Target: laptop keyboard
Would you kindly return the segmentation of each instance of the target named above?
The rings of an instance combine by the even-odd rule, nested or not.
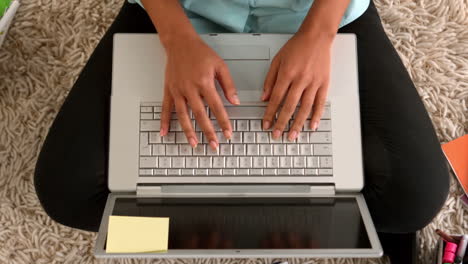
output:
[[[266,106],[245,106],[225,107],[230,118],[233,131],[231,140],[226,140],[214,116],[207,107],[207,112],[212,120],[219,142],[218,150],[212,150],[200,127],[196,124],[193,114],[189,113],[199,141],[198,147],[193,148],[189,145],[175,113],[172,116],[169,133],[164,137],[159,136],[161,112],[162,108],[159,103],[142,103],[140,107],[140,144],[139,175],[143,177],[162,176],[301,176],[333,176],[331,123],[330,104],[326,104],[324,112],[317,131],[311,131],[309,127],[310,120],[306,121],[303,129],[296,140],[290,142],[287,138],[287,132],[294,119],[290,120],[281,139],[272,139],[271,130],[262,130],[262,121]]]

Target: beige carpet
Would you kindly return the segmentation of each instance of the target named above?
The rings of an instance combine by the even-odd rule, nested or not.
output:
[[[117,13],[122,0],[23,0],[16,19],[4,45],[0,50],[0,263],[151,263],[142,261],[98,261],[91,255],[95,234],[74,230],[54,223],[43,211],[39,204],[33,188],[32,177],[37,155],[50,125],[66,95],[94,47]],[[467,133],[468,127],[468,0],[378,0],[377,4],[389,35],[402,57],[435,124],[440,141],[445,142]],[[466,232],[468,216],[462,208],[458,197],[462,190],[452,182],[452,193],[441,213],[428,227],[421,231],[421,263],[429,263],[436,238],[432,230],[438,227],[457,233]],[[315,260],[293,259],[289,263],[381,263],[376,260]],[[250,260],[199,260],[181,260],[180,263],[269,263],[268,259]],[[152,263],[175,263],[163,260]]]

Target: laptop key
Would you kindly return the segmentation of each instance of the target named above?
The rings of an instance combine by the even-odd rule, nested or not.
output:
[[[168,169],[168,175],[179,175],[181,174],[181,170],[179,169]]]
[[[162,138],[159,133],[160,132],[149,132],[149,143],[154,144],[162,143]]]
[[[316,169],[305,169],[305,175],[310,176],[314,176],[318,175],[318,170]]]
[[[140,131],[159,131],[160,129],[160,120],[141,120],[140,123]]]
[[[183,157],[173,157],[172,160],[172,167],[175,168],[184,168],[185,166],[185,158]]]
[[[171,156],[175,156],[179,155],[178,146],[179,145],[171,144],[167,144],[166,147],[166,155]]]
[[[280,158],[280,167],[283,168],[291,168],[292,166],[292,157],[283,156],[281,157]]]
[[[192,154],[192,148],[191,146],[187,144],[182,144],[184,145],[179,145],[179,151],[180,155],[187,156],[191,156]]]
[[[321,175],[325,175],[323,176],[329,175],[333,175],[333,170],[331,169],[318,169],[318,174]]]
[[[244,156],[246,152],[245,145],[241,144],[234,144],[234,155],[239,156]]]
[[[226,157],[226,167],[229,168],[235,168],[239,167],[238,158],[239,157]]]
[[[198,158],[199,160],[199,164],[200,168],[211,168],[212,166],[212,158],[210,157],[202,157]]]
[[[328,156],[323,156],[325,157],[320,157],[319,160],[320,168],[330,168],[334,167],[332,165],[332,157]]]
[[[223,169],[222,172],[223,175],[236,175],[235,169]]]
[[[247,120],[237,120],[236,124],[237,130],[238,131],[249,131],[249,121]]]
[[[240,168],[251,168],[252,166],[252,157],[241,157],[239,158]]]
[[[249,174],[249,170],[247,169],[237,169],[236,171],[236,175],[241,176],[248,176]]]
[[[154,169],[153,171],[153,175],[160,176],[167,175],[167,169]]]
[[[208,171],[209,175],[222,175],[222,169],[209,169]]]
[[[278,168],[279,166],[279,157],[266,157],[266,161],[268,169],[269,168]]]
[[[169,157],[159,157],[158,159],[158,163],[160,168],[171,168],[171,158]]]
[[[262,131],[262,121],[260,120],[250,120],[250,131]]]
[[[208,175],[208,170],[206,169],[195,169],[194,172],[195,170],[195,175]]]
[[[224,157],[214,157],[213,160],[213,166],[211,167],[216,168],[224,168],[225,166],[225,162]]]
[[[277,172],[278,175],[289,175],[290,173],[290,169],[278,169]]]
[[[174,132],[171,132],[167,133],[167,135],[163,137],[163,143],[173,143],[171,144],[176,143],[175,140],[175,134]]]
[[[267,144],[263,145],[264,144],[260,145],[260,155],[267,156],[272,155],[272,145],[265,145]]]
[[[192,169],[182,169],[181,171],[181,175],[193,176],[194,174],[194,170]]]
[[[257,138],[256,142],[259,143],[264,143],[268,144],[269,142],[269,137],[268,132],[257,132],[256,135],[256,140]]]
[[[140,112],[143,113],[149,113],[153,111],[153,107],[149,106],[141,106],[140,108]]]
[[[143,175],[145,176],[152,175],[152,169],[140,169],[139,171],[139,175]]]
[[[331,144],[314,144],[313,149],[314,155],[319,156],[331,156],[332,154],[332,149]]]
[[[256,143],[255,138],[255,133],[253,132],[244,132],[243,135],[243,142],[246,143]]]
[[[292,176],[299,175],[304,175],[304,169],[291,169],[291,174]]]
[[[263,157],[253,157],[253,167],[256,168],[264,168],[265,166],[265,158]]]
[[[309,143],[330,143],[332,142],[331,133],[332,132],[308,132],[309,134]]]
[[[140,157],[140,168],[156,168],[158,165],[158,161],[157,157]]]
[[[188,142],[188,141],[184,133],[182,132],[176,132],[176,143],[181,144],[187,144]]]
[[[231,143],[242,143],[242,132],[233,132],[231,138]]]
[[[259,154],[259,145],[253,144],[248,144],[247,147],[247,155],[252,156],[258,156]]]
[[[249,173],[251,174],[249,175],[263,175],[263,169],[250,169]]]
[[[186,168],[198,168],[198,158],[196,157],[185,157],[185,162]]]
[[[312,157],[308,156],[307,159],[307,168],[318,168],[318,157]]]
[[[152,146],[152,155],[155,156],[162,156],[166,155],[165,150],[165,145],[161,144],[157,144]]]
[[[324,119],[319,122],[319,127],[318,125],[317,131],[331,131],[331,120],[326,120]]]
[[[293,164],[294,168],[302,168],[306,167],[306,157],[301,156],[297,156],[293,158]]]

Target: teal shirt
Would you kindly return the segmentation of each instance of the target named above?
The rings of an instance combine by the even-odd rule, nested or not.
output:
[[[192,24],[198,33],[226,33],[230,32],[241,33],[295,33],[299,28],[314,0],[179,0],[183,7]],[[341,27],[353,21],[363,14],[368,7],[370,0],[351,0],[349,5],[340,23]],[[130,2],[141,4],[140,0],[127,0]]]

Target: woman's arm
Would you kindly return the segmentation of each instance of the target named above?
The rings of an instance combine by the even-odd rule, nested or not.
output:
[[[289,140],[294,140],[302,129],[306,119],[312,113],[310,128],[315,131],[318,126],[327,95],[330,73],[330,53],[331,45],[336,34],[341,20],[350,0],[316,0],[312,6],[298,31],[282,48],[274,58],[264,84],[264,92],[261,100],[270,100],[264,116],[263,125],[266,130],[273,125],[274,117],[281,102],[285,101],[277,121],[274,125],[273,138],[279,138],[294,112],[300,100],[301,106],[288,135]]]
[[[191,108],[197,122],[202,129],[206,137],[210,141],[209,145],[214,149],[218,147],[219,142],[211,122],[205,110],[205,102],[214,114],[223,132],[225,138],[229,139],[232,134],[231,124],[221,99],[218,94],[215,85],[215,79],[219,82],[228,101],[233,104],[240,104],[236,90],[228,69],[224,62],[209,46],[205,44],[195,31],[180,5],[178,0],[142,0],[143,4],[159,33],[160,38],[166,52],[167,58],[165,77],[165,82],[160,135],[164,136],[168,133],[172,109],[175,105],[178,119],[191,146],[196,147],[199,139],[194,131],[187,106]]]
[[[178,41],[182,39],[195,38],[198,36],[181,6],[178,0],[141,0],[142,3],[156,28],[157,28],[161,41],[166,49],[172,41]]]
[[[317,36],[317,34],[323,35],[325,37],[334,38],[337,32],[338,28],[343,16],[345,11],[350,3],[350,0],[315,0],[307,15],[298,31],[298,32],[310,35]]]

